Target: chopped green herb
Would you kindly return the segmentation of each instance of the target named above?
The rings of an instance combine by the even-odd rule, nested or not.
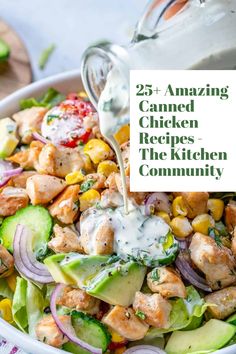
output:
[[[159,270],[157,269],[153,269],[151,273],[151,276],[150,276],[152,280],[157,281],[159,281],[160,277]]]
[[[143,320],[145,320],[146,316],[142,311],[137,310],[135,314],[135,315]]]
[[[106,264],[112,264],[120,260],[120,257],[116,255],[111,256],[107,261]]]
[[[43,107],[50,108],[56,105],[61,102],[65,99],[65,96],[63,95],[53,88],[49,88],[46,92],[40,99],[36,100],[36,99],[31,97],[31,98],[21,100],[20,103],[20,107],[22,110],[25,109],[33,107]]]
[[[39,67],[42,71],[44,69],[49,59],[56,47],[53,43],[52,45],[51,45],[42,52],[39,59]]]
[[[85,192],[87,191],[94,185],[95,181],[96,180],[90,179],[82,183],[80,188],[81,192]]]
[[[222,247],[222,242],[220,236],[216,235],[215,237],[215,241],[218,247]]]
[[[47,116],[47,124],[49,124],[55,119],[60,118],[58,117],[60,116],[51,114]]]
[[[112,107],[113,99],[112,98],[108,101],[104,102],[102,109],[104,112],[109,112],[110,111]]]

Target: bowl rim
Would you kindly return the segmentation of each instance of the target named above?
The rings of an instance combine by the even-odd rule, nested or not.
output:
[[[0,101],[0,116],[2,111],[7,110],[9,106],[13,105],[21,99],[30,97],[35,94],[48,88],[51,86],[61,84],[66,81],[67,82],[78,79],[81,83],[81,76],[79,70],[72,70],[61,73],[53,75],[30,84],[16,91]],[[0,335],[10,342],[14,342],[13,344],[28,351],[29,349],[24,349],[28,347],[32,352],[37,351],[37,353],[52,354],[68,354],[68,352],[61,349],[58,349],[41,342],[29,336],[29,334],[24,333],[0,318]],[[224,354],[232,354],[236,353],[236,343],[234,345],[217,350],[215,353]]]

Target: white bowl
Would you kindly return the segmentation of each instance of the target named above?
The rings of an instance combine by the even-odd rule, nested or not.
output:
[[[53,76],[37,82],[17,91],[1,101],[0,102],[0,119],[11,115],[19,110],[19,100],[30,97],[37,97],[44,93],[49,87],[53,87],[63,93],[76,92],[83,89],[82,83],[79,71],[76,70]],[[0,318],[0,334],[5,338],[27,352],[33,354],[68,354],[68,352],[54,348],[31,338],[30,336],[23,333],[13,327]],[[236,354],[236,344],[227,348],[217,351],[218,354]]]

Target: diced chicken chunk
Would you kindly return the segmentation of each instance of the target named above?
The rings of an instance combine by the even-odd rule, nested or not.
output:
[[[136,292],[133,307],[137,315],[141,314],[146,322],[150,325],[159,328],[168,328],[169,324],[169,317],[171,309],[170,303],[159,294],[144,294],[140,292]]]
[[[93,112],[94,113],[89,114],[85,117],[84,117],[83,121],[83,125],[85,129],[86,130],[90,130],[92,131],[91,136],[91,138],[102,138],[101,131],[100,133],[99,123],[98,114]]]
[[[236,256],[236,227],[233,232],[231,243],[231,249],[234,256],[235,258]]]
[[[25,189],[12,187],[8,187],[4,188],[0,194],[0,215],[3,216],[7,216],[14,215],[18,209],[20,209],[27,206],[29,201],[29,199],[28,194],[27,194]]]
[[[79,198],[80,186],[78,185],[71,185],[66,188],[57,198],[54,202],[49,208],[49,211],[53,217],[55,217],[60,221],[65,224],[72,224],[75,220],[77,217],[79,213],[79,205],[78,207]]]
[[[86,254],[110,255],[113,253],[114,230],[111,223],[105,214],[99,225],[92,225],[89,217],[90,213],[89,209],[88,212],[84,212],[80,220],[80,229],[81,233],[80,240],[82,246]]]
[[[183,197],[184,203],[187,209],[187,216],[192,219],[198,215],[202,214],[207,213],[207,203],[209,196],[210,195],[206,192],[183,192],[179,193],[174,193],[174,197],[175,196],[181,195]]]
[[[19,164],[22,168],[27,169],[37,169],[39,156],[44,146],[44,144],[38,141],[33,141],[28,149],[20,151],[8,158],[6,159],[8,160],[15,163]]]
[[[236,202],[231,200],[225,208],[225,223],[229,232],[231,232],[235,229],[236,225]]]
[[[223,289],[210,294],[205,297],[205,301],[210,304],[208,308],[208,312],[210,313],[212,317],[219,319],[224,319],[234,313],[236,309],[236,287],[229,287],[224,289]]]
[[[48,247],[54,251],[56,253],[63,253],[74,252],[83,253],[83,249],[80,243],[78,236],[71,228],[67,227],[63,228],[56,224],[53,229],[55,237],[51,239],[52,240],[48,243]]]
[[[93,297],[86,293],[84,290],[72,288],[70,287],[66,287],[61,297],[60,297],[57,302],[59,306],[60,305],[64,306],[88,313],[88,314],[93,315],[97,314],[99,311],[100,300]]]
[[[48,110],[47,108],[41,107],[33,107],[26,109],[16,113],[13,116],[13,118],[16,122],[18,127],[18,131],[20,136],[22,139],[22,143],[29,144],[32,140],[32,132],[35,131],[39,131],[41,126],[42,121],[44,116]]]
[[[169,298],[174,297],[178,297],[185,298],[187,294],[186,293],[186,289],[179,275],[172,268],[168,267],[160,267],[152,270],[147,276],[147,283],[152,292],[159,293],[164,297]]]
[[[20,175],[14,176],[11,179],[12,182],[14,187],[19,188],[26,188],[26,183],[28,178],[36,174],[38,172],[34,171],[23,171]]]
[[[1,245],[0,246],[0,278],[2,277],[6,277],[12,273],[14,269],[14,259],[12,255],[8,252],[6,248]]]
[[[118,207],[123,205],[123,199],[122,195],[118,192],[113,190],[106,189],[101,193],[101,197],[100,204],[102,208],[113,208]]]
[[[50,345],[54,347],[59,348],[64,344],[68,342],[68,338],[60,331],[51,315],[49,315],[40,320],[35,329],[38,340],[46,344]],[[59,319],[65,327],[71,324],[71,320],[70,316],[62,315],[58,315]]]
[[[68,174],[72,172],[78,171],[83,168],[86,168],[86,159],[84,155],[75,149],[66,148],[62,147],[56,147],[52,144],[48,142],[43,148],[39,156],[39,165],[37,169],[38,172],[64,178]]]
[[[215,240],[208,236],[204,235],[200,233],[195,233],[192,239],[189,249],[191,258],[194,264],[205,274],[207,282],[213,290],[215,290],[226,287],[236,282],[236,278],[235,261],[231,251],[227,248],[222,245],[218,245]]]
[[[97,190],[103,189],[105,188],[105,184],[106,178],[105,176],[99,173],[92,173],[85,176],[84,180],[85,184],[87,182],[91,184],[91,186],[90,188]]]
[[[109,313],[105,315],[102,320],[106,325],[110,327],[119,334],[127,339],[131,341],[139,340],[143,338],[146,334],[148,330],[149,326],[143,321],[136,316],[133,309],[120,306],[121,305],[116,305]]]
[[[42,204],[46,204],[52,201],[58,194],[62,192],[66,185],[65,181],[56,177],[47,175],[41,175],[37,174],[32,176],[27,179],[26,188],[26,190],[30,198],[32,204],[35,205]]]

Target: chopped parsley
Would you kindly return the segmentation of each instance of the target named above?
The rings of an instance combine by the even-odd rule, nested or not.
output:
[[[51,44],[48,48],[44,49],[40,56],[39,61],[39,67],[42,71],[44,69],[50,57],[54,51],[56,47],[54,44]]]
[[[88,179],[88,180],[82,183],[80,188],[81,192],[85,192],[89,190],[95,183],[96,181],[92,179]]]
[[[153,269],[151,273],[150,278],[155,281],[159,281],[160,277],[159,271],[156,267],[156,269]]]
[[[137,310],[135,314],[135,315],[143,320],[145,320],[146,316],[142,311],[138,310]]]

